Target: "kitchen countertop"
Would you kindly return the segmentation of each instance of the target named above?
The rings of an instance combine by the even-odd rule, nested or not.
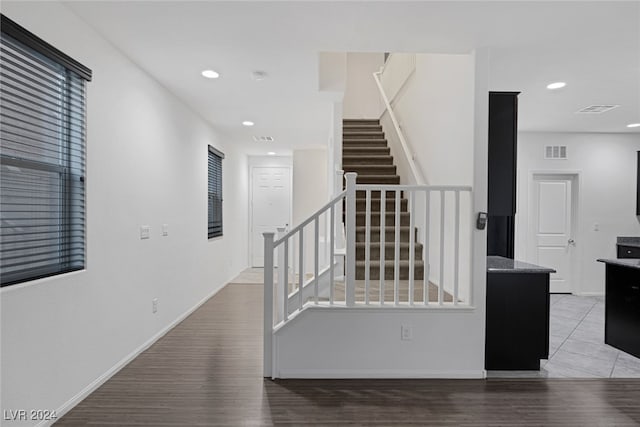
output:
[[[617,259],[597,259],[598,262],[602,262],[606,264],[610,264],[619,266],[632,268],[636,269],[640,269],[640,259],[626,258],[621,258]]]
[[[548,268],[511,259],[499,256],[487,256],[487,272],[492,273],[555,273],[555,270]]]
[[[640,248],[640,237],[628,237],[620,236],[618,237],[617,238],[617,245],[621,246],[625,246],[634,247]]]

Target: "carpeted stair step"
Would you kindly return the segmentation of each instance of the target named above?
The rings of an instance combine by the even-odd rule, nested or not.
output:
[[[384,132],[368,131],[343,131],[343,141],[346,140],[371,139],[384,139]]]
[[[385,242],[395,242],[395,225],[386,225],[384,229],[385,233]],[[400,226],[400,242],[408,243],[409,241],[410,226]],[[356,242],[365,242],[366,240],[365,236],[366,230],[366,226],[356,226]],[[380,226],[371,226],[370,242],[380,242]],[[417,229],[414,230],[416,240],[417,242]]]
[[[358,147],[350,146],[343,146],[343,154],[346,155],[374,156],[386,155],[390,155],[390,148],[385,146],[374,147],[370,146],[356,146]]]
[[[381,246],[379,242],[375,242],[369,244],[370,252],[370,260],[380,260],[380,250]],[[391,260],[395,259],[395,242],[385,242],[385,260]],[[356,245],[356,260],[365,260],[366,250],[366,243],[362,242],[358,242]],[[401,260],[409,260],[409,243],[400,243],[400,251],[399,255]],[[418,260],[422,258],[422,244],[418,243],[415,243],[414,252],[414,259]]]
[[[357,139],[355,140],[349,140],[343,141],[343,147],[355,148],[360,147],[387,147],[387,139]]]
[[[385,197],[387,201],[391,200],[394,201],[395,199],[395,191],[385,191]],[[379,191],[371,191],[371,200],[380,200],[381,198],[381,192]],[[356,192],[356,199],[365,199],[366,197],[366,192],[363,190],[359,190],[357,191]],[[401,190],[400,195],[400,199],[404,198],[403,197],[403,193]]]
[[[366,212],[366,198],[356,198],[356,212]],[[371,202],[371,212],[379,212],[381,207],[380,198],[374,199],[372,197]],[[387,198],[385,205],[385,211],[395,211],[395,199],[391,198]],[[408,199],[401,199],[401,212],[408,212]]]
[[[356,178],[356,184],[368,184],[391,185],[396,185],[400,184],[400,176],[396,175],[358,175]]]
[[[367,125],[379,125],[380,123],[379,119],[343,119],[343,126],[348,126]]]
[[[393,210],[385,212],[385,226],[395,225],[395,212],[396,211]],[[356,226],[362,226],[366,225],[366,212],[356,212]],[[380,226],[380,219],[381,217],[380,212],[371,212],[370,226]],[[408,226],[410,223],[410,214],[407,212],[400,212],[400,220],[401,226]]]
[[[359,175],[396,175],[396,165],[349,165],[347,166],[343,166],[344,172],[355,172]]]
[[[343,123],[343,132],[382,132],[382,126],[378,124],[350,124],[344,125]]]
[[[343,154],[343,167],[346,167],[354,165],[370,164],[371,165],[393,165],[393,157],[389,155],[372,155],[366,156],[351,154]]]
[[[409,260],[401,260],[399,266],[399,276],[400,280],[409,280]],[[370,263],[370,280],[379,280],[380,276],[380,262],[371,260]],[[415,281],[423,279],[424,269],[424,262],[421,260],[415,260],[414,265],[414,277]],[[385,280],[394,280],[394,264],[393,260],[385,260]],[[365,280],[365,270],[366,266],[365,261],[356,261],[356,280]]]

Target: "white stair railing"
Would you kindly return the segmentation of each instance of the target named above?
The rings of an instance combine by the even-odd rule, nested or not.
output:
[[[441,308],[466,309],[473,308],[470,262],[472,213],[472,189],[468,186],[380,185],[356,184],[357,173],[345,173],[346,189],[302,223],[287,232],[281,229],[276,240],[273,233],[264,233],[265,255],[264,290],[264,344],[265,376],[271,376],[272,339],[275,332],[308,307],[372,307],[437,309]],[[345,227],[346,249],[344,256],[344,272],[338,270],[339,241],[342,231],[342,206],[345,202]],[[392,280],[386,280],[386,266],[385,242],[388,234],[393,244]],[[364,220],[359,226],[356,214],[356,201],[358,197],[365,202]],[[357,234],[365,244],[364,262],[356,262]],[[292,247],[297,247],[298,276],[289,271]],[[372,259],[371,250],[376,226],[378,231],[379,259]],[[409,225],[403,225],[402,198],[408,199]],[[374,195],[380,195],[379,209],[373,210]],[[319,253],[326,250],[326,263],[321,263]],[[402,260],[403,245],[408,251],[408,259]],[[373,271],[380,273],[376,284],[371,277]],[[393,290],[392,298],[385,298],[385,289]],[[319,248],[322,234],[327,243],[324,248]],[[274,281],[274,265],[278,266],[278,280]],[[379,226],[372,225],[374,216],[379,216]],[[392,201],[393,207],[387,214],[387,200]],[[393,224],[386,225],[387,215],[393,218]],[[307,259],[311,259],[312,269],[305,268]],[[364,269],[362,279],[357,274],[358,268]],[[418,244],[422,244],[422,251],[415,251]],[[415,280],[420,270],[423,279]],[[418,228],[422,231],[420,236],[415,236]],[[424,218],[416,218],[417,212]]]

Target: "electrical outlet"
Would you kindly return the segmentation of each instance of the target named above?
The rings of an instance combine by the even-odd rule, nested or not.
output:
[[[158,299],[156,298],[155,297],[152,301],[152,313],[157,313],[158,309]]]
[[[413,330],[411,325],[401,325],[401,340],[411,341],[413,338]]]
[[[144,225],[140,227],[140,239],[149,239],[150,237],[151,230],[150,226],[146,225]]]

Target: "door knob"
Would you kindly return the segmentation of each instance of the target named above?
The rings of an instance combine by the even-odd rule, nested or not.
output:
[[[568,239],[568,245],[573,246],[575,246],[575,240],[573,239]]]

